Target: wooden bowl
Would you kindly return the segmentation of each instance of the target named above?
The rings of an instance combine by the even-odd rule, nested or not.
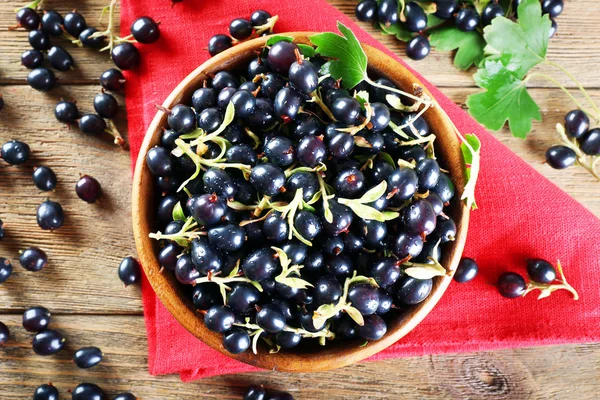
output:
[[[469,210],[459,200],[466,182],[459,142],[449,123],[448,118],[438,106],[425,111],[424,117],[437,137],[436,143],[436,154],[441,164],[449,171],[456,188],[456,194],[447,211],[456,223],[458,229],[455,241],[445,247],[441,263],[450,271],[448,276],[435,278],[432,292],[426,300],[393,318],[388,324],[388,332],[383,338],[361,347],[362,341],[331,341],[324,347],[319,346],[270,354],[265,348],[256,355],[250,351],[237,355],[230,354],[223,348],[221,335],[208,330],[203,323],[203,316],[196,311],[189,295],[184,297],[182,287],[171,274],[161,273],[157,257],[158,249],[156,241],[149,238],[149,233],[156,230],[154,225],[156,209],[155,182],[144,160],[148,150],[159,143],[163,127],[167,125],[167,114],[158,110],[147,132],[138,156],[133,185],[133,225],[138,254],[148,279],[158,297],[175,318],[190,332],[210,347],[247,364],[267,369],[292,372],[308,372],[328,370],[345,366],[367,358],[392,345],[413,329],[431,311],[448,287],[462,254],[468,226]],[[221,70],[231,70],[255,57],[257,51],[264,46],[267,38],[262,37],[238,45],[208,60],[183,80],[166,99],[162,106],[169,109],[180,103],[191,103],[191,95],[211,75]],[[377,49],[363,45],[369,60],[369,76],[374,77],[386,77],[399,87],[411,92],[413,83],[422,84],[406,69],[392,58]],[[293,42],[309,44],[310,32],[284,33],[295,38]]]

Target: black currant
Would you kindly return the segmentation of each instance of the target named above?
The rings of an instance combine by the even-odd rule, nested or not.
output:
[[[119,278],[126,286],[139,283],[141,280],[142,273],[140,263],[133,257],[130,256],[123,259],[120,264],[118,270],[118,274]]]
[[[44,56],[42,52],[38,50],[33,49],[24,51],[21,56],[21,61],[22,65],[29,69],[35,69],[42,66],[44,60]]]
[[[83,347],[76,351],[73,357],[73,361],[77,367],[84,369],[92,368],[97,365],[102,361],[103,355],[101,350],[97,347],[92,346],[90,347]]]
[[[130,32],[133,36],[139,43],[148,44],[156,42],[160,36],[159,24],[149,17],[145,16],[139,18],[135,20],[131,26]]]
[[[103,118],[110,119],[114,118],[117,113],[119,109],[118,103],[114,96],[110,94],[106,93],[99,93],[94,97],[93,104],[95,110],[99,116]]]
[[[126,80],[121,71],[114,68],[110,68],[102,73],[100,77],[100,83],[103,88],[107,90],[115,91],[119,91],[123,89]]]
[[[56,84],[56,77],[52,71],[44,67],[40,67],[35,69],[34,69],[28,74],[27,79],[27,83],[34,89],[43,92],[47,92],[54,88]]]
[[[462,258],[455,272],[454,276],[454,280],[460,283],[465,283],[470,281],[476,277],[478,273],[479,269],[477,263],[471,258]]]
[[[254,28],[252,24],[249,20],[241,18],[237,18],[230,23],[229,28],[230,35],[234,38],[238,40],[245,40],[249,38],[252,34]]]
[[[546,161],[552,168],[557,169],[563,169],[567,168],[571,166],[576,162],[577,158],[575,151],[570,148],[566,146],[560,145],[556,145],[551,147],[546,151],[545,155]]]
[[[139,66],[140,60],[140,54],[138,49],[131,43],[125,42],[126,43],[121,43],[114,46],[111,52],[111,56],[113,61],[116,66],[122,70],[130,70],[135,68]]]
[[[64,346],[66,340],[63,335],[58,332],[54,330],[45,330],[37,333],[33,338],[32,343],[32,347],[34,352],[39,355],[46,356],[55,354],[61,350]]]
[[[105,394],[102,389],[98,386],[94,384],[90,383],[81,383],[74,388],[71,393],[72,400],[105,400],[106,398]]]
[[[102,192],[100,184],[96,179],[88,175],[82,175],[76,184],[75,189],[76,193],[80,199],[88,203],[95,203],[100,196]]]
[[[38,386],[34,392],[33,400],[59,400],[59,393],[58,389],[51,384],[43,384]]]
[[[556,271],[550,263],[545,260],[541,259],[527,259],[527,273],[530,279],[535,282],[543,284],[549,284],[553,282],[556,278]]]
[[[209,41],[208,48],[209,53],[212,57],[232,47],[232,39],[228,35],[218,34],[211,37]]]
[[[249,334],[244,329],[235,327],[223,336],[223,345],[227,351],[233,354],[238,354],[242,353],[248,349],[251,345],[251,340]]]
[[[55,69],[59,71],[66,71],[74,69],[74,61],[71,55],[63,48],[59,46],[53,46],[48,52],[47,56],[51,66]]]
[[[430,43],[428,38],[422,35],[417,35],[408,41],[406,49],[406,54],[410,59],[417,60],[421,60],[425,58],[429,55],[431,48]]]
[[[497,285],[499,291],[501,295],[507,298],[514,298],[519,297],[524,295],[526,287],[526,283],[523,277],[517,273],[511,272],[507,272],[500,275]]]
[[[71,124],[75,122],[79,117],[79,111],[77,107],[75,102],[71,102],[62,100],[57,103],[55,107],[54,114],[56,118],[59,122],[62,122],[67,124]]]
[[[370,22],[374,21],[377,16],[377,2],[374,0],[362,0],[357,6],[355,10],[355,14],[357,19],[363,22]]]

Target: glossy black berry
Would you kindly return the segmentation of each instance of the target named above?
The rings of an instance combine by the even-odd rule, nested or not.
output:
[[[117,395],[112,399],[115,400],[138,400],[138,398],[136,396],[129,392],[125,392]],[[174,3],[178,1],[175,0],[170,0]],[[180,1],[182,0],[178,0]]]
[[[18,26],[21,26],[27,30],[30,31],[38,28],[40,24],[40,18],[38,13],[33,9],[29,7],[23,7],[17,11],[16,15],[16,19]]]
[[[454,196],[455,192],[455,188],[449,176],[445,173],[441,173],[438,183],[432,190],[432,192],[438,195],[441,200],[445,203],[449,202]]]
[[[50,321],[51,314],[48,309],[40,306],[28,308],[24,313],[22,319],[22,324],[24,328],[28,331],[33,332],[37,332],[42,331],[48,328]]]
[[[248,349],[251,344],[251,340],[249,334],[245,330],[241,328],[235,327],[223,336],[223,345],[227,351],[233,354],[238,354],[242,353]]]
[[[159,24],[149,17],[145,16],[137,19],[132,24],[130,29],[131,33],[136,40],[141,43],[146,44],[154,43],[159,39],[160,35]]]
[[[91,37],[99,31],[95,28],[91,27],[83,30],[79,36],[79,42],[86,47],[99,49],[98,48],[104,47],[105,43],[105,38],[101,36],[99,37]]]
[[[93,105],[95,110],[99,116],[103,118],[110,119],[114,118],[117,113],[119,109],[118,103],[114,96],[110,94],[106,93],[98,93],[94,98]]]
[[[490,3],[483,9],[481,17],[484,26],[490,25],[495,18],[499,17],[504,16],[505,12],[501,5],[497,3]]]
[[[579,139],[580,149],[586,154],[594,156],[600,155],[600,128],[596,128],[591,130],[585,135]]]
[[[423,10],[420,5],[413,1],[405,3],[404,13],[405,19],[404,25],[409,31],[414,32],[419,32],[423,30],[427,27],[427,16]]]
[[[40,50],[40,51],[49,50],[51,46],[50,36],[42,30],[33,30],[29,32],[28,37],[29,42],[33,49]]]
[[[0,347],[4,346],[10,338],[10,332],[7,326],[2,322],[0,322]]]
[[[53,46],[48,52],[47,56],[51,66],[55,69],[59,71],[68,71],[74,68],[74,61],[71,55],[63,48],[59,46]]]
[[[254,167],[251,172],[250,181],[252,184],[259,192],[269,196],[273,196],[283,191],[286,180],[285,175],[279,167],[273,164],[266,163],[264,164],[260,164]]]
[[[507,298],[514,298],[519,297],[524,295],[526,287],[526,283],[523,277],[517,273],[511,272],[507,272],[500,275],[497,285],[499,291],[501,295]]]
[[[227,206],[224,200],[214,194],[204,194],[206,195],[194,196],[191,200],[191,214],[199,224],[207,226],[213,225],[219,222],[224,215]]]
[[[307,167],[313,168],[324,162],[327,155],[327,149],[321,138],[313,136],[306,136],[299,141],[297,149],[297,160],[303,165]]]
[[[398,8],[398,4],[396,0],[383,0],[379,2],[377,14],[379,22],[383,24],[387,27],[399,23]]]
[[[13,268],[11,262],[5,258],[1,257],[0,258],[0,284],[5,282],[10,276],[12,274]],[[1,221],[0,224],[1,226]]]
[[[264,25],[268,23],[268,19],[271,18],[271,14],[269,12],[262,10],[258,10],[252,13],[250,20],[251,22],[254,26],[259,26]]]
[[[27,50],[22,53],[21,57],[21,61],[22,65],[29,69],[35,69],[42,66],[44,60],[44,56],[42,52],[38,50],[32,49],[31,50]]]
[[[36,247],[30,247],[21,252],[19,259],[20,265],[24,268],[29,271],[35,272],[41,270],[47,265],[48,261],[46,253],[42,250]]]
[[[0,152],[0,156],[6,162],[11,165],[20,165],[24,163],[28,160],[31,151],[29,146],[25,143],[20,141],[14,140],[10,140],[2,145]]]
[[[55,189],[57,179],[55,174],[52,169],[48,167],[42,166],[35,169],[32,176],[35,186],[39,189],[43,191],[49,191]]]
[[[273,72],[287,76],[290,67],[296,60],[296,51],[300,51],[297,45],[293,43],[285,41],[279,41],[272,46],[269,50],[267,58],[268,65]]]
[[[425,300],[431,292],[433,285],[432,279],[426,279],[422,280],[413,278],[408,276],[403,276],[394,287],[395,298],[402,304],[412,305],[417,304]]]
[[[124,70],[130,70],[138,67],[140,60],[140,54],[138,49],[132,44],[127,42],[125,43],[120,43],[113,47],[111,54],[112,59],[114,63],[119,69]]]
[[[37,333],[33,338],[32,343],[32,347],[34,352],[39,355],[46,356],[55,354],[61,350],[64,346],[66,340],[62,334],[54,330],[45,330]]]
[[[34,69],[28,74],[27,79],[27,83],[34,89],[43,92],[47,92],[54,88],[56,84],[56,77],[52,71],[44,67],[40,67],[35,69]]]
[[[75,123],[79,116],[79,111],[75,103],[70,101],[60,100],[55,107],[54,114],[57,120],[64,123],[69,124]]]
[[[387,332],[387,325],[385,321],[378,315],[368,315],[364,317],[364,326],[357,326],[356,331],[358,335],[363,339],[370,341],[375,341],[381,339]]]
[[[374,0],[362,0],[357,6],[355,10],[355,14],[357,19],[363,22],[370,22],[374,21],[377,16],[377,2]]]
[[[87,28],[87,24],[85,18],[81,14],[74,10],[64,16],[64,27],[67,32],[74,37],[79,37],[80,34]]]
[[[121,71],[114,68],[110,68],[102,73],[100,77],[100,83],[103,88],[107,90],[114,91],[119,91],[123,89],[125,84],[126,80]]]
[[[309,60],[301,60],[293,63],[292,64],[289,70],[289,78],[292,85],[299,91],[308,95],[316,90],[318,85],[318,70]]]
[[[38,386],[34,392],[33,396],[33,400],[59,400],[59,393],[58,389],[51,384],[43,384]]]
[[[454,280],[460,283],[465,283],[470,281],[476,277],[478,273],[479,269],[477,264],[474,259],[468,258],[462,258],[455,272],[454,276]]]
[[[455,22],[457,27],[461,30],[466,32],[470,31],[474,31],[477,27],[479,23],[479,16],[474,8],[470,7],[466,7],[458,11],[458,12],[455,18]]]
[[[94,384],[90,383],[81,383],[74,388],[71,393],[72,400],[105,400],[106,396],[102,389],[98,386]]]
[[[564,4],[563,0],[544,0],[541,2],[542,6],[542,14],[549,14],[550,18],[555,18],[561,14],[564,8]]]
[[[263,386],[259,386],[251,385],[245,392],[243,400],[265,400],[266,392],[266,391]]]
[[[552,265],[548,261],[541,259],[527,259],[527,273],[530,279],[535,282],[543,284],[549,284],[553,282],[556,278],[556,271]]]
[[[40,228],[44,230],[52,230],[59,229],[63,225],[64,221],[64,212],[61,205],[59,203],[48,200],[43,202],[38,206],[36,215],[37,217],[37,222]]]
[[[567,168],[571,166],[576,162],[577,158],[575,151],[570,148],[566,146],[560,145],[556,145],[551,147],[547,150],[545,155],[546,161],[552,168],[557,169],[563,169]]]
[[[77,367],[84,369],[92,368],[97,365],[102,361],[103,355],[101,350],[97,347],[92,346],[90,347],[83,347],[76,351],[73,357],[73,361]]]
[[[101,195],[102,191],[100,183],[94,178],[88,175],[83,175],[77,182],[75,188],[76,193],[80,199],[88,203],[95,203]]]
[[[139,283],[141,280],[141,267],[138,261],[133,257],[130,256],[123,259],[120,264],[118,270],[118,274],[119,278],[126,286]]]
[[[204,317],[204,322],[207,328],[214,332],[220,333],[224,333],[228,331],[232,328],[235,321],[235,315],[233,311],[227,306],[216,305],[210,308],[206,313]]]
[[[179,257],[176,264],[175,271],[175,276],[178,281],[182,284],[187,285],[191,285],[195,283],[195,280],[201,277],[201,274],[200,274],[192,261],[192,257],[188,254],[184,254]]]
[[[214,56],[232,47],[232,38],[226,35],[218,34],[211,37],[209,41],[208,47],[209,55]]]
[[[418,176],[416,172],[409,168],[400,167],[392,172],[387,179],[387,187],[392,199],[396,199],[399,201],[405,201],[411,199],[416,192],[418,187]]]
[[[351,286],[348,295],[348,300],[352,305],[355,308],[363,315],[370,315],[375,313],[379,306],[379,293],[377,288],[369,284],[356,284]]]
[[[286,324],[285,318],[281,311],[277,306],[270,304],[265,304],[256,315],[256,324],[269,333],[277,333],[283,330]]]
[[[451,19],[455,13],[458,6],[458,0],[437,0],[435,2],[436,6],[436,10],[434,14],[437,17],[443,19]]]
[[[254,28],[251,21],[241,18],[237,18],[232,21],[229,26],[230,35],[234,38],[238,40],[244,40],[249,38],[252,34]]]
[[[95,114],[85,114],[79,119],[78,124],[80,130],[84,133],[94,135],[98,135],[106,131],[107,127],[106,122],[99,116]]]
[[[164,147],[155,146],[149,150],[146,156],[146,163],[151,173],[156,176],[168,176],[172,174],[173,170],[172,160],[171,159],[170,154]]]
[[[321,231],[322,226],[320,220],[316,214],[310,211],[306,210],[300,210],[294,217],[294,227],[299,234],[307,240],[311,240],[315,238]]]
[[[332,304],[336,302],[341,297],[343,289],[337,278],[334,276],[322,276],[315,282],[314,289],[314,299],[315,303],[319,305],[324,304]]]
[[[361,116],[362,109],[360,105],[357,100],[351,97],[340,97],[333,102],[332,106],[331,111],[335,118],[341,122],[348,125],[357,125]]]
[[[418,234],[403,230],[399,232],[392,243],[392,251],[400,260],[404,259],[417,257],[421,252],[423,248],[423,241],[422,237]]]
[[[275,253],[269,248],[263,248],[250,252],[246,257],[241,264],[241,268],[245,276],[254,281],[262,281],[266,279],[274,277],[275,275],[281,268],[279,260],[275,257]]]
[[[304,102],[304,98],[301,94],[291,87],[285,87],[278,92],[274,100],[274,108],[275,114],[279,117],[286,123],[296,119]]]

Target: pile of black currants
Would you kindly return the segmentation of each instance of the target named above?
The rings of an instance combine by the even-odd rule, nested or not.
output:
[[[430,53],[430,45],[427,34],[432,27],[446,26],[452,22],[460,31],[469,32],[477,30],[481,31],[484,27],[491,24],[493,19],[500,16],[517,19],[517,10],[520,0],[514,0],[506,2],[500,2],[496,0],[489,1],[485,7],[479,13],[472,1],[456,0],[433,0],[432,2],[387,0],[362,0],[355,9],[355,14],[358,20],[365,22],[375,22],[388,29],[396,25],[401,25],[402,29],[415,33],[407,43],[406,53],[409,58],[420,61]],[[556,18],[562,13],[564,6],[563,0],[542,0],[542,13],[550,15],[552,25],[549,36],[553,37],[557,29]],[[449,23],[442,23],[445,19]],[[434,16],[435,20],[428,16]]]
[[[600,180],[600,171],[598,171],[598,165],[600,162],[600,128],[596,128],[590,129],[590,120],[588,116],[583,110],[573,110],[566,114],[565,118],[564,127],[558,124],[557,129],[563,144],[552,146],[547,150],[545,155],[547,164],[556,169],[565,169],[577,163],[585,168],[597,178]]]
[[[271,14],[263,10],[258,10],[253,13],[249,20],[244,18],[237,18],[230,23],[229,30],[229,35],[221,34],[217,34],[210,38],[208,46],[209,55],[214,56],[238,43],[254,38],[271,34],[278,19],[278,16],[271,16]]]
[[[223,334],[223,346],[231,353],[242,353],[262,339],[274,350],[289,349],[316,339],[322,344],[334,338],[375,341],[386,335],[388,323],[405,310],[425,300],[433,288],[433,277],[447,274],[439,262],[444,245],[455,238],[457,226],[443,211],[455,194],[451,179],[434,157],[434,136],[425,120],[409,105],[388,106],[395,85],[385,78],[378,79],[376,88],[360,84],[351,91],[340,88],[340,82],[319,72],[325,60],[319,56],[303,57],[297,44],[283,40],[264,48],[260,54],[241,69],[218,72],[195,91],[190,104],[179,104],[163,111],[169,115],[160,143],[146,153],[147,168],[154,175],[157,198],[156,225],[160,231],[150,236],[160,242],[159,261],[165,272],[173,273],[189,295],[210,330]]]
[[[57,120],[69,125],[77,123],[81,132],[92,135],[107,133],[113,136],[116,144],[125,147],[125,142],[112,121],[118,112],[119,106],[114,96],[104,90],[116,92],[122,89],[125,80],[121,70],[129,70],[137,68],[140,62],[140,54],[134,43],[150,44],[156,42],[160,37],[159,23],[146,16],[136,19],[130,27],[131,35],[122,38],[115,35],[114,8],[117,0],[112,0],[108,8],[109,19],[107,30],[101,31],[88,25],[84,16],[75,10],[63,15],[54,10],[43,10],[42,16],[37,9],[41,2],[35,1],[17,11],[16,18],[17,24],[13,29],[21,27],[29,31],[28,38],[32,48],[22,53],[21,60],[22,65],[31,70],[27,78],[28,84],[37,91],[48,92],[56,86],[57,80],[53,70],[65,72],[75,69],[74,59],[64,47],[53,45],[51,41],[61,39],[69,43],[102,51],[109,50],[113,61],[119,69],[111,68],[104,72],[100,78],[102,90],[94,99],[93,106],[96,113],[87,113],[82,115],[74,101],[61,100],[55,107],[55,116]],[[46,57],[51,68],[43,65]]]

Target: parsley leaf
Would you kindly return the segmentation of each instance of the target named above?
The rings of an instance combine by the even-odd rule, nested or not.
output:
[[[343,87],[348,89],[354,87],[363,80],[367,78],[367,57],[358,40],[350,29],[338,21],[337,27],[343,36],[328,32],[317,34],[309,37],[310,41],[316,46],[316,53],[335,59],[327,63],[329,73],[336,78],[341,78]]]
[[[455,26],[447,26],[433,31],[429,37],[431,44],[441,51],[451,51],[457,49],[454,59],[454,65],[461,70],[466,70],[472,65],[478,65],[484,57],[484,49],[486,44],[484,39],[478,31],[465,32],[460,30]]]
[[[469,113],[479,122],[492,130],[499,130],[508,119],[510,129],[515,137],[525,138],[531,129],[532,120],[541,121],[540,108],[530,96],[524,81],[515,76],[501,61],[486,60],[483,68],[478,70],[474,77],[476,84],[487,91],[470,95],[466,103],[469,108]]]
[[[495,18],[492,23],[484,29],[484,37],[490,47],[501,53],[501,58],[507,69],[515,73],[518,79],[522,79],[531,68],[546,60],[546,54],[548,45],[551,22],[548,15],[542,15],[540,2],[536,0],[523,0],[518,7],[518,24],[504,17]]]

